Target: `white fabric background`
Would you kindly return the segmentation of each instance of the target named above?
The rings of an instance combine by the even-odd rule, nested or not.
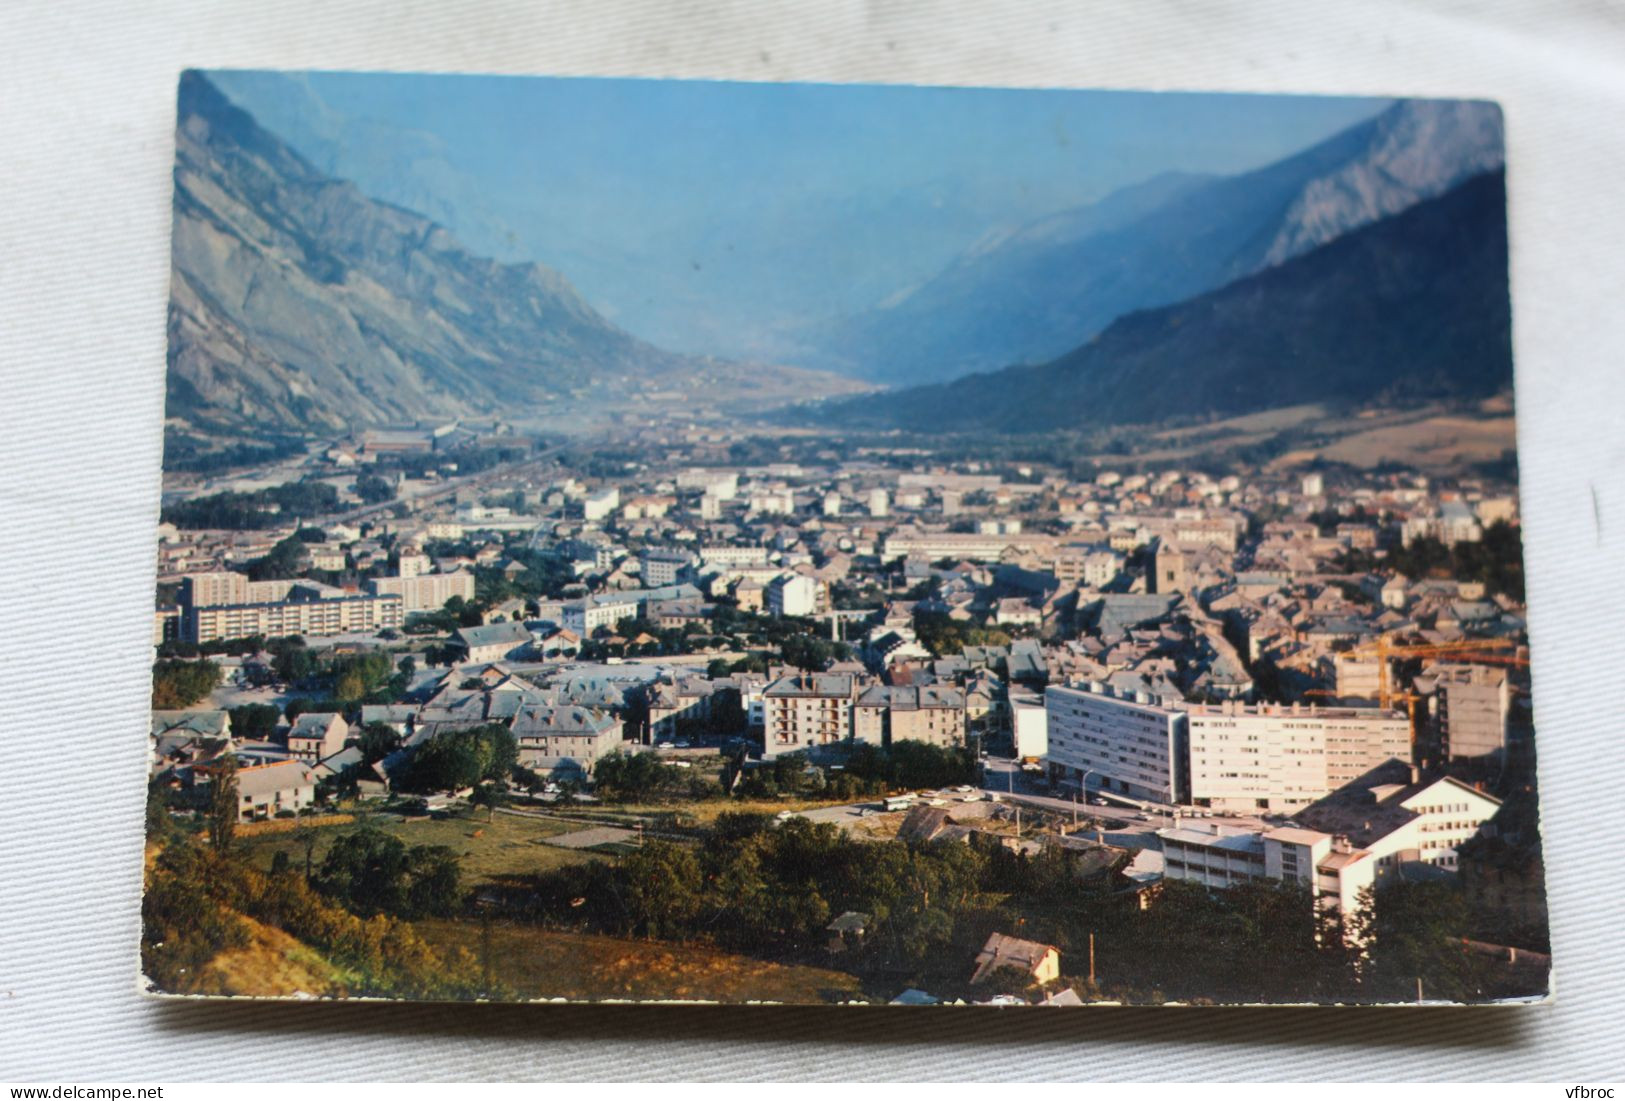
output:
[[[661,1077],[1300,1078],[1596,1079],[1621,1072],[1620,947],[1612,916],[1624,901],[1617,826],[1622,732],[1617,717],[1625,492],[1619,431],[1625,160],[1625,7],[1601,3],[1047,3],[350,3],[325,1],[135,4],[0,4],[0,382],[4,392],[0,503],[0,1078],[53,1080]],[[379,69],[1476,96],[1501,100],[1508,122],[1515,329],[1537,708],[1559,999],[1552,1007],[1472,1010],[1113,1010],[1054,1012],[155,1004],[135,993],[150,596],[158,485],[175,76],[183,66]]]

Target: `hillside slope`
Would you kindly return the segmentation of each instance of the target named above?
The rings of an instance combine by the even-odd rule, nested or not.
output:
[[[1080,345],[1128,312],[1179,302],[1290,259],[1364,225],[1407,209],[1503,163],[1500,114],[1493,104],[1471,102],[1405,100],[1299,154],[1250,172],[1228,177],[1161,176],[1121,191],[1094,205],[1052,216],[968,251],[934,279],[859,316],[822,323],[803,336],[816,353],[803,361],[898,385],[924,384],[1012,364],[1044,362]]]
[[[952,383],[897,391],[881,399],[847,401],[796,410],[795,417],[833,426],[1022,432],[1220,416],[1312,402],[1346,405],[1386,401],[1486,396],[1510,387],[1512,378],[1503,176],[1495,171],[1475,178],[1444,196],[1355,231],[1282,265],[1179,304],[1124,316],[1093,341],[1050,363],[967,376]]]
[[[339,431],[355,426],[485,414],[520,421],[584,408],[707,393],[745,402],[774,385],[828,392],[855,388],[843,380],[828,387],[812,374],[675,355],[638,340],[603,318],[559,273],[536,263],[504,264],[475,255],[439,226],[418,214],[365,197],[353,184],[327,177],[231,103],[201,73],[187,72],[180,82],[174,205],[168,389],[168,416],[206,433]]]

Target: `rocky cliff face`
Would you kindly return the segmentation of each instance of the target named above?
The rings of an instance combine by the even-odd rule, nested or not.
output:
[[[170,417],[207,432],[344,430],[350,426],[497,413],[514,420],[646,392],[710,386],[746,372],[742,367],[673,355],[630,336],[599,315],[560,274],[538,264],[504,264],[473,255],[443,229],[415,213],[369,199],[351,184],[325,176],[232,104],[199,73],[187,73],[180,88],[175,177],[168,404]]]

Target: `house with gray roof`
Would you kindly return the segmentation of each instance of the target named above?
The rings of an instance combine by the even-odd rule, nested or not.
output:
[[[511,728],[518,745],[519,764],[536,772],[556,777],[583,780],[589,777],[596,762],[622,745],[622,724],[616,717],[604,711],[571,705],[527,704],[514,717]]]
[[[462,649],[465,662],[480,664],[521,657],[527,653],[533,640],[532,632],[521,622],[508,621],[475,627],[460,628],[452,637],[452,644]]]

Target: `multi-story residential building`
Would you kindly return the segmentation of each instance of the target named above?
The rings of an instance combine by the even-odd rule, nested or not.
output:
[[[623,741],[622,723],[607,711],[572,705],[530,703],[522,705],[515,714],[510,728],[517,743],[519,764],[533,771],[559,778],[586,779],[599,760],[620,747]]]
[[[1316,706],[1226,703],[1221,705],[1179,705],[1188,717],[1190,799],[1197,805],[1225,810],[1289,812],[1299,810],[1392,757],[1410,758],[1410,725],[1405,713],[1371,708],[1321,708]]]
[[[693,469],[679,473],[676,480],[677,487],[681,489],[700,490],[706,495],[720,501],[732,500],[736,497],[738,488],[738,474],[733,472],[722,472],[700,469]]]
[[[692,557],[687,551],[652,548],[643,551],[640,555],[640,573],[645,586],[659,586],[675,584],[686,575],[692,564]]]
[[[422,573],[369,579],[366,586],[376,595],[397,595],[402,599],[404,611],[409,615],[414,613],[440,610],[454,595],[471,602],[475,595],[475,582],[472,572],[460,569],[445,573]],[[403,571],[406,560],[402,557]]]
[[[700,553],[701,562],[708,566],[714,565],[726,567],[767,566],[769,550],[761,546],[742,546],[716,545],[702,547]]]
[[[1361,903],[1361,891],[1372,886],[1379,874],[1379,863],[1375,855],[1333,835],[1296,826],[1260,830],[1238,829],[1216,824],[1196,823],[1156,831],[1163,849],[1164,878],[1196,882],[1220,890],[1252,880],[1272,879],[1303,884],[1321,906],[1343,915],[1354,913]]]
[[[188,574],[182,578],[178,601],[184,606],[193,608],[226,605],[239,605],[274,602],[286,599],[295,582],[290,580],[252,581],[245,574],[223,570]]]
[[[768,612],[775,616],[811,616],[827,610],[828,603],[827,586],[816,579],[802,574],[788,574],[774,579],[766,586],[765,601]]]
[[[1042,697],[1034,693],[1010,692],[1008,696],[1014,756],[1023,760],[1039,761],[1045,758],[1049,753],[1048,724],[1048,712]]]
[[[1505,669],[1482,665],[1449,664],[1432,667],[1420,681],[1431,680],[1436,694],[1435,715],[1441,752],[1450,760],[1485,759],[1500,756],[1505,750],[1511,701],[1509,680]]]
[[[1128,697],[1118,695],[1107,686],[1069,687],[1050,685],[1045,691],[1048,733],[1048,759],[1052,776],[1086,788],[1100,788],[1138,798],[1170,803],[1185,802],[1189,788],[1186,716],[1183,712],[1159,705],[1147,692]]]
[[[1052,561],[1052,572],[1059,581],[1070,583],[1080,583],[1095,588],[1101,588],[1111,583],[1122,570],[1123,556],[1109,549],[1094,547],[1079,548],[1062,548]]]
[[[1174,542],[1192,546],[1211,545],[1233,553],[1238,545],[1241,526],[1238,520],[1228,517],[1204,517],[1200,518],[1177,518],[1173,526],[1172,537]]]
[[[602,521],[612,515],[620,507],[620,492],[618,487],[610,486],[587,496],[582,504],[583,518],[589,523]]]
[[[403,602],[399,595],[341,596],[242,604],[221,604],[187,607],[183,620],[183,638],[199,643],[228,638],[242,638],[254,636],[281,637],[296,635],[315,637],[378,631],[402,626],[405,616]]]
[[[881,557],[886,562],[910,558],[918,558],[928,561],[950,558],[956,560],[997,561],[1009,547],[1036,544],[1037,540],[1031,536],[939,532],[933,533],[910,527],[902,527],[888,534],[884,539]]]
[[[350,727],[341,714],[308,712],[300,715],[290,728],[287,735],[287,746],[289,755],[307,763],[313,764],[341,750],[350,734]]]
[[[591,638],[598,630],[613,630],[622,619],[637,617],[640,609],[640,600],[628,594],[602,593],[579,600],[571,601],[563,605],[563,625],[583,638]]]
[[[856,679],[848,674],[825,674],[802,673],[779,678],[764,690],[764,758],[770,759],[780,754],[801,751],[817,752],[848,744],[852,737],[852,713],[856,695]]]
[[[1345,698],[1376,699],[1380,696],[1382,679],[1382,661],[1377,658],[1348,653],[1337,653],[1332,658],[1337,696]]]
[[[1478,832],[1500,807],[1500,801],[1451,776],[1422,777],[1416,767],[1394,758],[1295,814],[1299,825],[1339,837],[1346,837],[1356,848],[1368,850],[1377,858],[1379,868],[1391,868],[1405,861],[1419,861],[1452,871],[1457,867],[1457,848]]]
[[[854,742],[886,747],[900,741],[916,741],[948,748],[961,746],[965,743],[966,713],[964,696],[956,689],[939,686],[892,686],[876,685],[864,690],[853,705],[852,738]]]
[[[1289,812],[1299,810],[1392,757],[1410,757],[1410,725],[1403,712],[1370,708],[1329,708],[1231,702],[1211,705],[1157,699],[1148,693],[1116,694],[1106,685],[1068,688],[1050,685],[1044,698],[1048,722],[1048,757],[1052,774],[1075,782],[1087,778],[1090,785],[1146,799],[1194,804],[1224,810]]]
[[[530,650],[535,637],[524,624],[510,621],[458,629],[452,636],[452,645],[461,649],[463,662],[476,664],[485,664],[522,656]]]

